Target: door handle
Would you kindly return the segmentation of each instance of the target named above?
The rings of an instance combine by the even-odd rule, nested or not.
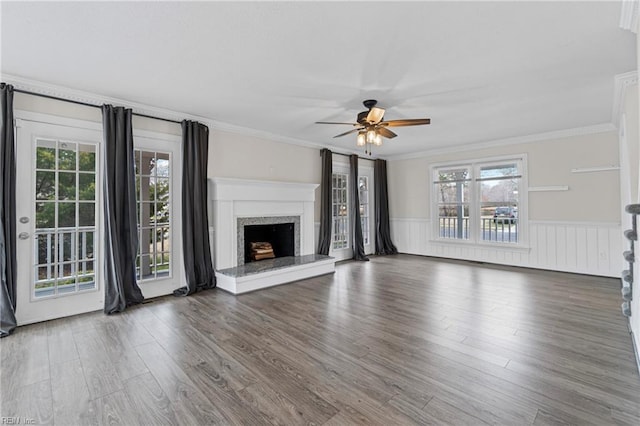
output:
[[[18,236],[19,239],[24,240],[28,239],[29,237],[29,233],[25,232],[21,232]]]

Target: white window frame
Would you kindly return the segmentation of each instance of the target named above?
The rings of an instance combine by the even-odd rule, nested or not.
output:
[[[528,182],[527,155],[523,154],[482,158],[435,163],[430,166],[429,181],[431,197],[432,237],[430,242],[468,246],[472,245],[505,249],[528,249]],[[480,219],[481,198],[481,181],[477,180],[480,168],[495,165],[501,165],[509,162],[518,164],[520,179],[518,190],[518,243],[482,240]],[[435,190],[438,172],[441,169],[457,168],[468,168],[470,172],[469,181],[469,239],[448,238],[440,237],[439,208],[438,191]]]

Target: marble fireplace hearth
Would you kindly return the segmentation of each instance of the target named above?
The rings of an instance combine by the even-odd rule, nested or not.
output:
[[[238,294],[334,272],[335,268],[335,258],[315,254],[314,227],[314,205],[316,184],[250,180],[226,178],[212,178],[210,182],[213,201],[213,230],[214,264],[218,287],[231,293]],[[283,223],[294,223],[295,256],[290,256],[262,260],[245,264],[244,251],[244,227],[250,225],[282,224]]]

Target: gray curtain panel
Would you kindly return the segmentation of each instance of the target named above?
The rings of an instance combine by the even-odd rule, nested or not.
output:
[[[353,252],[353,260],[368,261],[369,259],[365,254],[364,247],[360,212],[359,191],[358,166],[358,156],[354,154],[349,156],[350,169],[349,196],[349,216],[351,239],[351,244]]]
[[[391,240],[389,218],[387,179],[386,160],[376,159],[374,165],[374,202],[376,226],[375,245],[375,254],[380,255],[397,254],[398,252]]]
[[[14,132],[13,123],[13,87],[4,83],[0,83],[0,136],[1,140],[0,153],[0,163],[1,167],[0,176],[0,275],[1,279],[0,292],[0,337],[8,336],[17,326],[15,315],[16,303],[17,262],[16,257],[16,213],[15,209],[16,187],[16,168]]]
[[[209,239],[208,212],[207,173],[209,128],[201,123],[186,120],[182,122],[183,167],[182,188],[182,215],[183,253],[187,286],[174,290],[174,296],[185,296],[202,290],[216,287],[216,280],[211,258],[211,253]]]
[[[317,250],[317,254],[328,255],[331,247],[332,221],[333,220],[332,213],[332,152],[327,149],[320,150],[321,160],[321,195],[320,199],[321,205],[321,211],[318,246]]]
[[[121,312],[131,305],[141,303],[144,299],[136,279],[136,258],[138,251],[138,233],[137,229],[135,171],[132,126],[132,110],[103,104],[102,108],[104,143],[104,206],[105,228],[104,232],[105,246],[104,260],[105,266],[105,290],[104,313],[109,314]]]

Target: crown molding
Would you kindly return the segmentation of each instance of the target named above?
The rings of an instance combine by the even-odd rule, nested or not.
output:
[[[186,119],[198,121],[208,125],[214,124],[214,121],[205,117],[195,115],[126,100],[127,99],[114,98],[93,93],[56,85],[3,73],[1,76],[2,81],[12,85],[16,88],[34,93],[52,96],[72,101],[82,102],[99,106],[103,104],[111,104],[125,106],[132,109],[136,113],[148,115],[178,121]]]
[[[620,123],[624,105],[626,92],[626,88],[630,86],[638,83],[638,75],[637,70],[617,75],[614,78],[614,98],[612,108],[612,123],[616,124]]]
[[[2,81],[12,85],[16,88],[40,94],[91,104],[98,106],[105,103],[125,106],[137,113],[179,121],[186,119],[197,121],[207,125],[211,130],[231,133],[309,148],[316,149],[329,148],[334,152],[349,155],[356,152],[299,139],[279,135],[268,132],[215,120],[210,118],[186,113],[135,102],[124,99],[108,97],[94,93],[83,91],[8,74],[2,73],[0,77]]]
[[[408,154],[404,154],[393,156],[389,156],[387,160],[401,160],[427,157],[445,154],[471,151],[489,148],[523,144],[527,143],[578,136],[603,133],[617,130],[612,123],[602,123],[602,124],[535,134],[482,142],[455,146],[434,149]]]
[[[638,0],[623,0],[621,6],[621,12],[619,26],[623,29],[628,30],[636,34],[638,30],[638,20],[639,4]]]

